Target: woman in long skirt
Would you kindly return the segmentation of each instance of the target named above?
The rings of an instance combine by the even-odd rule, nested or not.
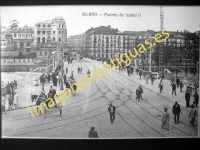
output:
[[[168,130],[169,132],[169,124],[170,116],[168,112],[167,113],[167,108],[164,108],[164,112],[165,111],[162,118],[162,123],[161,128],[165,130]]]

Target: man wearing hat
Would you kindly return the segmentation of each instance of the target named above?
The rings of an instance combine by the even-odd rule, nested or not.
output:
[[[180,86],[180,91],[182,94],[182,89],[184,86],[184,85],[182,81],[181,80],[179,84]]]
[[[179,102],[175,102],[174,106],[173,104],[172,112],[174,115],[174,123],[177,124],[175,123],[179,124],[179,116],[181,112],[181,109],[179,104],[177,103]]]
[[[189,108],[190,106],[190,94],[188,90],[187,90],[185,94],[186,106],[186,108]]]
[[[91,138],[98,138],[98,134],[95,130],[95,127],[91,127],[91,131],[90,129],[88,137]]]

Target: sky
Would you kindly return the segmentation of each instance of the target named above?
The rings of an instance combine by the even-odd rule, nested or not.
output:
[[[86,5],[74,6],[72,5],[68,6],[62,5],[60,6],[26,6],[0,7],[1,15],[1,26],[9,27],[10,21],[15,20],[19,21],[19,26],[25,26],[23,25],[34,26],[38,22],[42,22],[47,20],[52,19],[56,16],[62,16],[65,20],[67,28],[67,36],[69,36],[83,33],[92,27],[107,26],[109,25],[113,28],[118,28],[119,31],[144,31],[149,30],[160,31],[160,6],[130,6],[124,5],[120,6],[108,5]],[[185,29],[191,32],[198,31],[200,30],[200,6],[164,6],[164,28],[167,31],[182,31]],[[83,16],[82,13],[97,13],[97,16]],[[126,14],[141,14],[136,17],[127,17]],[[117,14],[117,16],[108,16],[104,13],[111,14]],[[121,13],[125,16],[120,16]],[[102,16],[98,15],[102,13]]]

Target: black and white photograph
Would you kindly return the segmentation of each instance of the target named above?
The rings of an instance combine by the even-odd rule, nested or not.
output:
[[[200,6],[170,6],[152,5],[146,6],[136,5],[53,5],[39,6],[0,6],[1,18],[1,128],[2,138],[58,139],[126,139],[171,138],[199,138],[199,67],[200,23]]]

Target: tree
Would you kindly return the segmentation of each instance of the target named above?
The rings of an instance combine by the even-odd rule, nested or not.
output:
[[[18,27],[19,22],[16,21],[18,20],[12,20],[10,23],[10,29],[12,30],[14,28]]]

